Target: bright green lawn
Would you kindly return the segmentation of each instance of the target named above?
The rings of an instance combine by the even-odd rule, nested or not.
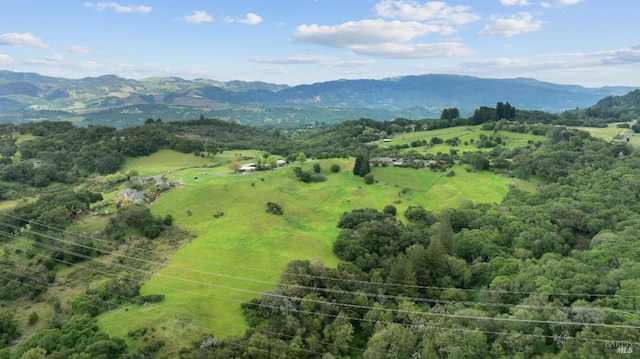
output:
[[[456,127],[427,131],[423,131],[401,134],[394,137],[390,143],[385,143],[385,145],[398,145],[411,144],[411,142],[419,140],[426,140],[428,143],[434,136],[445,140],[457,137],[460,139],[461,144],[455,147],[450,146],[443,143],[432,146],[411,148],[404,151],[413,149],[421,152],[435,154],[439,152],[448,153],[450,149],[454,148],[460,152],[484,150],[491,150],[491,148],[483,149],[478,149],[472,141],[476,142],[481,134],[488,136],[501,137],[505,144],[501,145],[507,148],[526,147],[529,141],[545,141],[547,137],[513,132],[482,130],[480,125],[476,126]],[[467,141],[467,145],[463,144]]]
[[[573,127],[581,130],[589,132],[593,137],[598,137],[603,139],[607,141],[613,141],[617,136],[621,137],[627,134],[630,129],[622,128],[617,127],[618,123],[609,123],[607,128],[585,127]]]
[[[140,176],[151,176],[161,174],[170,171],[174,171],[182,169],[198,167],[210,167],[220,165],[225,165],[231,162],[237,153],[245,157],[256,157],[261,155],[261,152],[248,150],[242,151],[226,151],[221,154],[217,154],[214,156],[196,156],[192,153],[186,154],[167,149],[162,149],[150,156],[131,158],[127,158],[124,165],[124,169],[137,171]],[[249,159],[241,162],[251,162]]]
[[[121,308],[99,316],[99,325],[108,332],[123,337],[131,330],[142,326],[165,327],[166,331],[155,335],[166,335],[168,344],[176,334],[172,329],[177,323],[222,337],[242,333],[245,327],[239,304],[253,298],[275,286],[285,265],[293,259],[320,259],[328,266],[335,266],[338,261],[332,252],[332,244],[339,231],[336,224],[342,213],[365,207],[380,209],[395,202],[400,218],[409,205],[420,205],[434,210],[457,205],[462,199],[477,202],[499,202],[507,192],[509,183],[524,184],[513,180],[508,180],[487,172],[467,173],[462,166],[454,166],[455,177],[446,177],[444,173],[402,168],[372,168],[377,183],[365,186],[363,179],[352,174],[353,159],[320,160],[327,182],[303,184],[296,179],[291,167],[239,176],[225,166],[203,169],[197,168],[175,171],[167,175],[170,180],[180,181],[184,186],[170,190],[152,205],[152,212],[162,216],[172,214],[176,225],[191,231],[196,235],[189,244],[178,250],[169,262],[171,266],[157,272],[142,288],[142,294],[166,294],[165,302],[144,306],[129,306],[128,310]],[[281,216],[266,213],[266,203],[270,201],[279,204],[285,213]],[[154,163],[154,172],[162,172],[161,163],[170,163],[156,157],[139,163]],[[338,175],[327,171],[334,163],[341,164],[342,170]],[[308,161],[301,167],[310,171],[314,161]],[[212,216],[220,210],[225,215],[217,219]],[[123,321],[122,315],[133,316],[134,320]],[[408,194],[400,193],[405,186],[410,189]],[[147,169],[140,168],[139,173],[148,173]],[[162,158],[167,152],[156,155]]]

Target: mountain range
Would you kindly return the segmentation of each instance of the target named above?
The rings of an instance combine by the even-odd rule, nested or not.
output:
[[[316,122],[333,123],[363,117],[384,120],[402,117],[413,119],[424,118],[438,118],[444,108],[457,107],[463,116],[470,116],[478,106],[492,106],[499,102],[508,102],[519,109],[540,110],[554,112],[591,106],[604,97],[622,95],[636,89],[632,87],[608,87],[590,88],[574,85],[562,85],[526,78],[504,79],[491,79],[466,76],[431,74],[380,79],[340,80],[294,86],[261,82],[230,81],[226,82],[204,79],[187,80],[174,77],[155,77],[136,80],[111,75],[73,79],[43,76],[38,74],[0,71],[0,123],[15,123],[37,120],[69,120],[80,125],[101,124],[126,127],[143,123],[148,118],[168,120],[194,119],[201,115],[253,125],[270,126],[298,126]]]

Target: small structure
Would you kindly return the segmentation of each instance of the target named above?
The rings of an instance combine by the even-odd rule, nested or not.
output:
[[[374,158],[370,159],[370,163],[375,166],[398,166],[400,161],[401,164],[403,159],[399,159],[390,157],[377,157],[379,158]]]
[[[145,190],[138,190],[127,188],[119,192],[118,196],[117,196],[115,201],[117,206],[121,205],[124,202],[128,202],[132,204],[136,204],[141,203],[145,200]]]
[[[279,159],[278,161],[277,159],[277,167],[283,167],[289,164],[288,163],[287,161],[283,159]]]
[[[161,173],[160,175],[150,176],[131,176],[129,179],[130,183],[134,184],[138,183],[143,185],[151,182],[158,186],[165,183],[164,182],[163,176]]]
[[[245,173],[254,172],[257,170],[257,166],[255,163],[252,163],[241,166],[238,170],[238,173]]]

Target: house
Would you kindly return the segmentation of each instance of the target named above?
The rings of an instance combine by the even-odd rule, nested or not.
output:
[[[402,163],[402,160],[400,159],[389,157],[377,157],[379,158],[374,158],[370,159],[370,163],[375,166],[399,166],[398,162]]]
[[[288,163],[287,161],[283,159],[279,159],[278,161],[277,159],[277,167],[283,167],[287,165]]]
[[[135,183],[146,184],[148,180],[149,182],[150,177],[144,176],[131,176],[129,179],[131,183]]]
[[[141,203],[145,201],[145,190],[138,190],[127,188],[119,192],[117,197],[115,201],[117,206],[121,205],[124,201],[132,204],[136,204]]]
[[[160,175],[150,176],[131,176],[130,179],[129,179],[131,183],[135,183],[146,184],[150,182],[153,182],[156,186],[160,185],[164,183],[163,176],[161,173]]]
[[[246,164],[242,166],[238,169],[238,173],[244,173],[255,172],[257,169],[257,165],[254,163],[249,163],[251,164]]]

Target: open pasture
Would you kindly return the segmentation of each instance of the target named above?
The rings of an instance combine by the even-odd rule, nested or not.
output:
[[[203,332],[219,337],[242,334],[246,327],[239,305],[276,286],[281,272],[288,262],[297,259],[322,261],[327,266],[335,266],[339,260],[332,254],[332,244],[339,232],[336,224],[342,214],[360,208],[370,207],[380,210],[389,203],[396,206],[400,220],[408,206],[421,206],[433,210],[457,206],[463,199],[478,202],[499,202],[507,192],[510,184],[519,186],[527,183],[501,177],[489,172],[466,172],[463,166],[453,166],[456,175],[448,178],[444,172],[434,172],[424,169],[372,167],[375,183],[367,186],[361,177],[352,175],[353,159],[329,159],[297,163],[276,170],[237,175],[226,166],[175,170],[166,176],[181,185],[162,195],[151,207],[154,214],[162,216],[170,214],[175,218],[174,224],[192,232],[194,238],[170,257],[168,266],[156,272],[142,288],[142,294],[162,294],[166,296],[163,302],[144,306],[130,305],[99,315],[99,325],[108,332],[126,338],[128,332],[144,327],[166,328],[154,334],[168,343],[184,342],[183,335],[194,341]],[[177,155],[165,151],[137,160],[139,173],[156,173],[177,168],[179,164],[163,158]],[[291,169],[297,165],[310,172],[314,163],[320,164],[327,181],[319,183],[301,183]],[[283,208],[283,216],[266,213],[266,202],[275,202]],[[328,170],[333,163],[341,166],[340,173],[332,173]],[[153,170],[146,169],[144,164],[153,164]],[[132,318],[123,322],[123,315]]]
[[[544,141],[547,139],[543,136],[539,136],[528,133],[522,133],[503,131],[482,130],[480,125],[477,126],[467,126],[447,128],[427,131],[421,131],[399,134],[394,137],[391,142],[384,145],[411,145],[412,142],[426,140],[428,144],[432,138],[437,137],[445,141],[456,137],[460,139],[460,144],[456,146],[451,146],[444,143],[426,146],[412,147],[404,151],[415,150],[422,153],[438,154],[438,152],[445,153],[449,153],[449,149],[455,149],[460,152],[481,150],[486,152],[492,148],[479,148],[475,145],[482,133],[488,137],[494,137],[499,136],[505,144],[500,147],[512,148],[521,147],[526,147],[529,141]]]

